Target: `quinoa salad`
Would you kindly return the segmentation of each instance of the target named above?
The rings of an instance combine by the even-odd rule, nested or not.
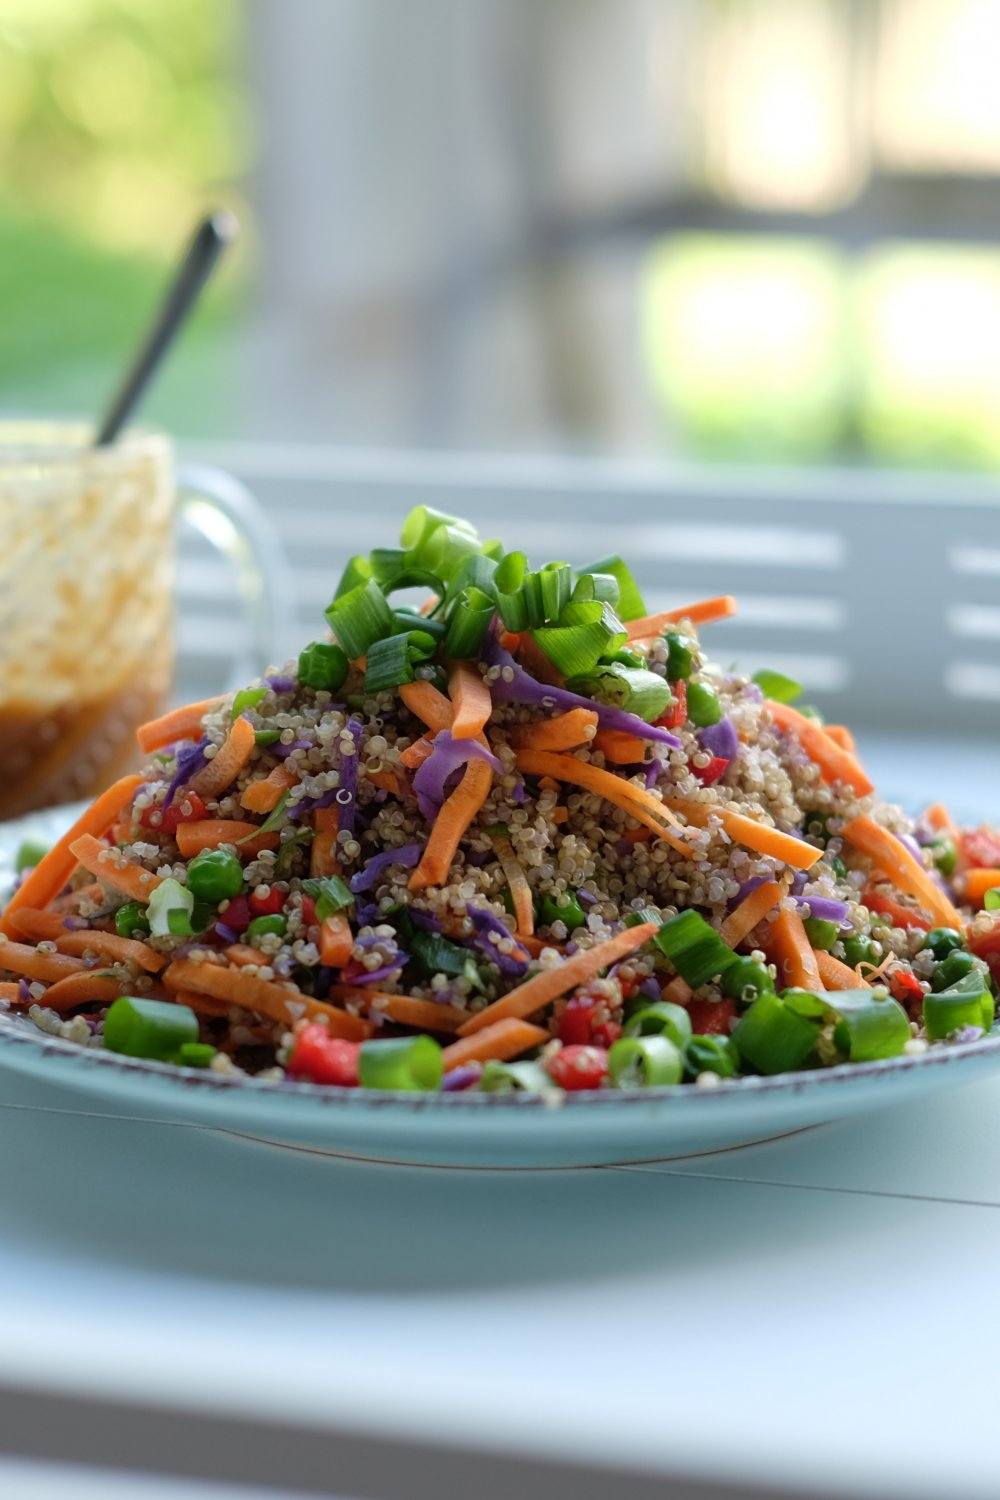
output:
[[[326,615],[330,633],[237,693],[176,709],[139,729],[145,769],[110,786],[51,849],[22,845],[17,885],[0,920],[0,1002],[52,1036],[177,1068],[346,1088],[537,1093],[692,1085],[886,1059],[979,1038],[992,1028],[1000,963],[1000,832],[959,828],[939,803],[915,819],[878,797],[846,726],[825,723],[791,679],[773,671],[749,679],[710,663],[699,633],[736,610],[728,595],[650,616],[628,565],[615,555],[578,571],[559,561],[537,568],[456,518],[420,506],[404,522],[400,546],[351,559]]]

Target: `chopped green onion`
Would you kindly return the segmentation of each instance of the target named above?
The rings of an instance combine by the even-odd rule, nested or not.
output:
[[[440,594],[445,593],[445,587],[470,555],[479,554],[480,548],[475,534],[456,526],[442,525],[435,529],[429,538],[417,548],[414,555],[424,567],[441,580]]]
[[[723,1077],[732,1077],[738,1071],[738,1055],[730,1038],[718,1035],[696,1035],[691,1037],[684,1050],[684,1059],[686,1070],[691,1077],[696,1078],[702,1073],[711,1072]]]
[[[501,540],[497,538],[493,538],[485,541],[481,544],[481,550],[484,557],[496,563],[501,562],[506,554],[506,550]]]
[[[539,594],[542,616],[545,621],[554,621],[558,620],[564,607],[570,602],[572,587],[572,573],[568,563],[562,562],[549,562],[534,575]]]
[[[36,867],[49,851],[50,846],[38,840],[32,839],[27,839],[22,841],[18,847],[15,858],[15,870],[20,873],[27,869]]]
[[[538,1063],[531,1061],[504,1063],[494,1059],[484,1064],[478,1085],[480,1091],[488,1093],[538,1093],[557,1092],[549,1075]]]
[[[829,951],[838,939],[840,931],[839,923],[828,920],[809,917],[804,920],[803,926],[810,945],[814,949],[820,951]]]
[[[437,641],[443,640],[447,632],[446,621],[428,616],[423,616],[412,610],[406,609],[394,609],[393,614],[395,623],[394,634],[406,634],[415,630],[431,636]]]
[[[798,712],[812,721],[822,726],[825,722],[823,716],[818,709],[813,705],[808,704],[804,705],[799,704]]]
[[[444,654],[451,659],[473,659],[477,657],[482,647],[487,630],[495,612],[495,607],[492,598],[475,585],[468,585],[456,599],[449,619],[444,646]]]
[[[719,722],[722,716],[722,707],[715,689],[705,682],[689,682],[687,689],[687,712],[689,721],[699,727],[708,727]]]
[[[735,962],[737,955],[723,941],[714,928],[697,912],[689,909],[681,912],[663,924],[653,940],[670,961],[676,971],[692,988],[696,989],[727,970]]]
[[[129,901],[117,909],[114,917],[116,933],[123,938],[141,938],[149,933],[146,905],[138,901]]]
[[[901,1055],[911,1035],[908,1018],[903,1008],[881,988],[838,991],[828,997],[829,1008],[839,1017],[834,1032],[834,1039],[839,1050],[853,1062],[867,1062]]]
[[[373,694],[388,691],[414,680],[414,668],[429,658],[437,647],[433,636],[421,630],[413,630],[404,635],[390,635],[372,643],[368,651],[364,681],[366,693]]]
[[[994,1002],[985,974],[977,969],[965,975],[949,988],[941,992],[925,994],[923,1004],[923,1021],[928,1037],[932,1039],[944,1039],[960,1028],[970,1025],[989,1030],[994,1022]]]
[[[468,950],[439,934],[414,928],[406,940],[411,955],[429,978],[437,973],[466,978],[480,993],[485,987],[474,957]]]
[[[580,572],[585,575],[610,575],[616,579],[619,590],[617,605],[619,615],[626,622],[645,617],[648,611],[641,592],[628,565],[616,554],[595,562]]]
[[[188,1041],[181,1044],[176,1055],[172,1060],[178,1065],[199,1068],[208,1068],[218,1051],[212,1044],[195,1041]]]
[[[769,1075],[799,1069],[812,1052],[819,1034],[818,1022],[799,1014],[774,993],[766,993],[759,996],[741,1018],[732,1036],[739,1054],[757,1072]]]
[[[620,602],[620,590],[617,578],[612,573],[587,573],[579,575],[572,592],[573,602],[589,602],[595,600],[608,603],[617,609]]]
[[[171,877],[162,880],[150,895],[147,910],[147,918],[151,935],[155,937],[174,936],[190,936],[193,932],[191,917],[194,906],[194,892]]]
[[[355,903],[355,897],[345,882],[338,876],[330,876],[321,879],[313,878],[302,881],[302,891],[314,900],[317,921],[322,922],[328,917],[344,910]]]
[[[400,530],[400,541],[403,548],[412,551],[418,551],[425,545],[436,530],[443,526],[448,526],[462,530],[474,536],[474,528],[465,520],[423,505],[417,505],[407,515]]]
[[[374,549],[370,555],[374,579],[386,595],[401,589],[426,587],[441,595],[444,591],[444,581],[439,573],[421,564],[413,554],[394,549]]]
[[[624,625],[610,605],[595,600],[589,603],[570,602],[563,610],[558,625],[533,630],[533,638],[549,659],[566,678],[591,673],[600,659],[621,647],[627,638]]]
[[[776,702],[786,704],[791,703],[800,697],[803,689],[799,682],[777,671],[764,669],[754,674],[752,680],[759,686],[766,697]]]
[[[987,966],[982,960],[965,950],[956,950],[948,955],[935,969],[931,977],[931,989],[936,992],[948,989],[971,973],[986,974]]]
[[[242,844],[263,834],[274,832],[282,828],[287,821],[287,806],[290,796],[290,791],[285,791],[280,797],[275,806],[262,824],[250,834],[239,840],[237,844]]]
[[[567,687],[599,702],[623,709],[648,723],[653,723],[665,712],[671,701],[670,688],[663,678],[644,667],[638,669],[615,662],[608,664],[598,664],[591,673],[567,679]]]
[[[299,682],[308,687],[333,693],[343,685],[349,670],[349,661],[341,647],[333,643],[323,642],[313,642],[305,647],[299,655],[297,673]]]
[[[234,722],[244,710],[256,707],[264,698],[267,694],[268,689],[263,686],[245,688],[237,692],[234,697],[231,708],[231,718]]]
[[[344,651],[352,661],[365,654],[375,641],[391,634],[394,623],[392,613],[384,593],[373,578],[368,582],[336,598],[326,611],[326,618]]]
[[[691,1038],[692,1028],[688,1012],[682,1007],[669,1001],[659,1001],[645,1006],[632,1014],[624,1027],[625,1036],[663,1035],[667,1037],[679,1048],[683,1049]]]
[[[774,991],[774,980],[767,966],[748,956],[740,956],[723,972],[721,986],[724,994],[730,998],[746,1003],[750,1003],[762,994]]]
[[[540,626],[545,622],[538,593],[533,587],[527,559],[524,553],[516,551],[507,554],[497,567],[493,579],[497,608],[506,628],[511,631],[520,631]]]
[[[668,631],[665,637],[668,650],[667,673],[668,681],[672,683],[689,678],[696,665],[697,653],[697,642],[692,638],[678,631]]]
[[[654,923],[659,927],[662,923],[662,919],[658,911],[651,907],[645,907],[627,914],[623,923],[627,927],[633,927],[649,923]]]
[[[1000,887],[995,887],[987,890],[984,894],[984,910],[991,911],[1000,909]]]
[[[437,1042],[425,1035],[395,1039],[366,1041],[361,1044],[358,1057],[359,1082],[364,1088],[412,1091],[435,1091],[440,1085],[443,1074],[442,1050]]]
[[[278,850],[274,864],[274,879],[279,880],[289,879],[294,872],[299,854],[304,852],[315,836],[313,829],[303,828],[282,841]]]
[[[245,929],[245,940],[252,943],[255,938],[267,935],[284,936],[287,930],[287,920],[283,915],[275,913],[262,915],[253,918]]]
[[[194,1012],[187,1006],[161,1001],[124,996],[115,1000],[106,1013],[103,1032],[103,1044],[108,1050],[128,1056],[166,1061],[172,1060],[184,1044],[196,1042],[198,1037],[198,1021]]]
[[[550,894],[542,895],[538,904],[538,915],[541,923],[549,926],[556,921],[562,922],[570,933],[586,924],[586,914],[575,894],[571,892],[566,892],[557,897]]]
[[[255,732],[255,744],[259,747],[268,747],[278,742],[281,736],[281,731],[277,730],[260,730]]]
[[[643,657],[638,653],[626,648],[622,648],[614,653],[607,659],[611,662],[619,663],[627,667],[638,669],[645,669],[647,664]]]
[[[608,1070],[611,1083],[618,1088],[642,1088],[673,1085],[680,1082],[684,1071],[683,1057],[676,1045],[666,1035],[649,1035],[640,1037],[624,1036],[615,1041],[608,1053]]]
[[[356,555],[349,560],[339,580],[335,594],[336,600],[369,581],[373,575],[372,567],[368,556]]]

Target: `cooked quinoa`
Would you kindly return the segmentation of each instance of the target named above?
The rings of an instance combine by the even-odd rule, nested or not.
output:
[[[798,686],[772,672],[757,682],[716,667],[704,655],[698,628],[731,611],[726,598],[650,618],[619,558],[575,577],[560,563],[535,574],[460,523],[421,509],[406,521],[403,551],[354,560],[327,616],[333,633],[240,691],[144,726],[139,741],[153,751],[140,777],[120,782],[21,883],[2,920],[0,993],[46,1034],[185,1066],[346,1086],[559,1090],[690,1082],[705,1088],[741,1074],[870,1061],[980,1037],[992,1024],[1000,935],[988,873],[1000,863],[1000,838],[987,829],[960,832],[940,807],[915,820],[876,795],[846,731],[792,705]],[[393,586],[433,580],[439,600],[423,618],[388,603]]]

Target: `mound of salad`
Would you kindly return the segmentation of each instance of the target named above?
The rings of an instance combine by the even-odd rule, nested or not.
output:
[[[941,804],[913,819],[878,797],[848,729],[797,703],[800,686],[776,671],[748,679],[708,662],[698,632],[736,609],[728,595],[650,616],[628,565],[615,555],[577,571],[559,560],[537,568],[456,518],[420,506],[406,518],[399,547],[352,558],[326,613],[330,634],[236,693],[176,709],[138,731],[146,769],[109,787],[52,849],[21,848],[18,883],[0,922],[0,998],[46,1034],[169,1066],[346,1088],[547,1093],[694,1084],[875,1061],[980,1038],[993,1026],[1000,958],[1000,833],[959,829]]]

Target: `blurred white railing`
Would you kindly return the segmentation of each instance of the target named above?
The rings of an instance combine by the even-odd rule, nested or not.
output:
[[[727,591],[738,595],[739,616],[709,628],[707,639],[717,660],[747,667],[772,666],[798,676],[830,715],[877,730],[932,731],[947,725],[963,736],[988,735],[1000,722],[1000,480],[877,472],[742,469],[646,465],[587,460],[339,450],[313,446],[238,444],[185,449],[185,455],[227,466],[259,494],[285,542],[296,579],[297,644],[324,629],[323,614],[345,560],[351,553],[395,544],[400,520],[410,506],[423,501],[470,517],[483,532],[527,550],[537,563],[559,557],[580,565],[615,550],[631,562],[652,610]],[[181,652],[179,692],[208,692],[224,678],[239,624],[234,581],[196,539],[184,538],[181,555],[179,629]]]

